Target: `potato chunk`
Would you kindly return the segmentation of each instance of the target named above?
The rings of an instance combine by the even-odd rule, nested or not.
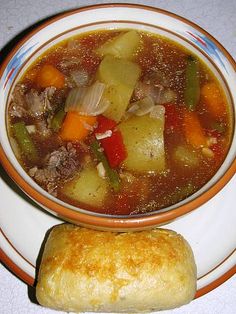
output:
[[[133,56],[139,45],[140,41],[140,37],[138,33],[134,30],[132,30],[125,33],[123,33],[112,39],[106,42],[102,46],[98,48],[97,52],[102,56],[109,55],[111,55],[115,57],[126,59],[131,59]]]
[[[139,65],[130,61],[125,60],[116,58],[111,56],[106,56],[102,61],[99,66],[97,76],[99,81],[106,84],[106,89],[103,96],[106,99],[111,103],[108,108],[104,113],[105,116],[119,122],[124,114],[128,105],[134,89],[141,72]]]
[[[148,114],[144,116],[134,116],[125,121],[120,123],[119,128],[123,136],[124,144],[125,144],[128,155],[124,162],[124,165],[126,169],[139,172],[151,171],[162,172],[165,168],[165,162],[164,139],[163,135],[164,125],[164,115],[162,119],[151,118]]]
[[[98,174],[96,169],[92,166],[88,166],[82,170],[80,174],[71,181],[66,184],[63,189],[63,193],[67,196],[75,200],[92,206],[101,207],[105,199],[108,188],[108,184],[106,180],[102,179]]]

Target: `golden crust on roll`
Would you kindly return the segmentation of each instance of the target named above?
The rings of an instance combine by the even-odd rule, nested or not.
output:
[[[173,231],[162,229],[155,229],[147,231],[128,233],[117,233],[97,231],[78,227],[68,224],[63,224],[53,228],[46,243],[40,267],[36,292],[36,297],[41,305],[59,310],[81,312],[147,312],[178,307],[191,301],[194,297],[196,290],[196,267],[192,251],[190,247],[183,237]]]

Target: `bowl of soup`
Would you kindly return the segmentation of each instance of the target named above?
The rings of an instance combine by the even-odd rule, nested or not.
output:
[[[214,38],[193,23],[171,13],[154,8],[136,5],[109,4],[88,7],[68,12],[48,20],[25,37],[7,57],[1,68],[1,108],[0,116],[1,162],[8,173],[24,192],[49,212],[73,223],[96,228],[118,230],[137,230],[163,224],[192,211],[212,198],[234,175],[236,166],[235,159],[236,144],[235,129],[236,77],[234,60]]]

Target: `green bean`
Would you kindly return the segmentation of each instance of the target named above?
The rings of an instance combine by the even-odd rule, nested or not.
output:
[[[38,156],[37,150],[34,144],[26,127],[24,122],[18,122],[12,125],[12,126],[15,138],[19,146],[21,151],[26,158],[31,161],[33,161],[37,160]]]
[[[187,60],[186,77],[186,83],[184,95],[185,104],[188,110],[190,111],[194,111],[199,101],[200,97],[200,92],[199,73],[199,63],[197,59],[192,56],[189,56]]]
[[[52,119],[51,124],[51,128],[56,132],[60,129],[66,113],[65,113],[64,109],[60,109],[60,110],[56,112]]]
[[[224,124],[216,121],[212,122],[210,126],[211,126],[212,129],[215,130],[221,134],[225,133],[226,132],[226,128]]]
[[[110,184],[116,193],[117,192],[118,192],[120,188],[120,182],[118,174],[115,170],[111,168],[105,155],[101,150],[101,148],[98,141],[96,139],[92,142],[91,147],[91,148],[95,156],[100,163],[101,161],[103,165],[106,172],[107,177],[109,178]]]

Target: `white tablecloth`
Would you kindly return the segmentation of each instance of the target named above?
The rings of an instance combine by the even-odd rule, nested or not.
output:
[[[171,0],[149,1],[83,1],[69,0],[65,1],[61,0],[22,0],[18,1],[10,0],[0,0],[0,49],[4,47],[12,38],[31,25],[35,24],[38,21],[62,11],[90,4],[112,2],[132,2],[155,6],[164,9],[168,10],[185,17],[191,20],[204,28],[223,44],[235,59],[236,57],[236,0]],[[0,314],[40,314],[63,313],[46,309],[35,304],[32,298],[31,289],[8,271],[4,266],[0,265]],[[236,314],[236,275],[222,285],[209,293],[185,306],[171,311],[165,311],[161,313],[175,314],[179,313],[184,314],[194,313],[205,314]]]

